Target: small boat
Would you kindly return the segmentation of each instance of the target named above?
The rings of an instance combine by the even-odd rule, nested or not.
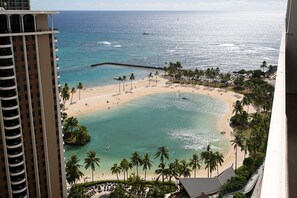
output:
[[[149,33],[145,32],[143,32],[142,35],[149,35]]]
[[[106,145],[105,150],[109,150],[110,148],[111,147],[107,146]]]
[[[183,98],[182,99],[187,100],[189,99],[185,97],[181,97]]]

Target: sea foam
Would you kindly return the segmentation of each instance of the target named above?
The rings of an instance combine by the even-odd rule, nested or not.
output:
[[[226,43],[228,44],[221,44],[218,46],[223,47],[234,47],[236,45],[234,44],[230,44]]]
[[[211,144],[213,149],[217,150],[221,150],[223,149],[217,146],[214,146],[214,143],[220,141],[221,139],[214,135],[210,134],[206,131],[200,131],[196,129],[167,129],[167,134],[174,140],[176,140],[181,141],[184,149],[188,149],[200,151],[207,147],[207,145]]]
[[[106,45],[111,45],[112,43],[108,41],[101,41],[96,43]]]

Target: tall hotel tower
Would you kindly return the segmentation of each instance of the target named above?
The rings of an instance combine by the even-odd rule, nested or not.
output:
[[[63,146],[61,129],[59,99],[57,75],[57,60],[55,42],[57,41],[53,35],[59,32],[53,28],[53,15],[58,12],[50,11],[8,10],[1,9],[0,12],[0,198],[31,197],[41,198],[45,197],[55,198],[66,197],[66,185]],[[1,4],[9,5],[13,9],[13,5],[24,5],[26,2],[29,6],[29,1],[11,0],[0,0]]]

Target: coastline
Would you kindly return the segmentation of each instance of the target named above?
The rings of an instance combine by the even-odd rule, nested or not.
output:
[[[81,100],[78,100],[78,93],[74,94],[73,99],[73,105],[68,101],[65,105],[67,109],[66,112],[69,116],[78,116],[97,111],[107,110],[112,108],[116,108],[121,105],[140,97],[153,94],[161,93],[184,92],[210,96],[223,101],[228,105],[228,112],[220,117],[218,124],[219,131],[227,132],[224,134],[230,141],[232,138],[232,133],[233,129],[229,126],[229,121],[233,114],[232,111],[232,105],[237,100],[241,100],[243,96],[239,94],[221,89],[202,86],[185,85],[177,84],[165,84],[169,80],[159,77],[158,78],[158,83],[156,83],[156,79],[151,80],[150,86],[147,78],[135,81],[133,81],[132,92],[130,92],[131,82],[127,81],[125,85],[126,92],[121,91],[119,95],[119,86],[118,84],[89,88],[81,90]],[[220,168],[219,166],[219,171],[222,171],[234,164],[235,160],[235,155],[234,150],[230,143],[227,153],[224,154],[224,162]],[[101,175],[102,172],[99,167],[99,175],[94,176],[95,180],[116,179],[116,175],[113,175],[109,172],[105,172]],[[197,177],[207,177],[207,170],[203,168],[197,171]],[[238,153],[238,166],[241,166],[245,154],[239,150]],[[151,179],[157,176],[154,174],[148,174],[147,178]],[[84,171],[85,175],[84,177],[90,177],[91,173]],[[122,83],[120,86],[121,90],[123,89]],[[213,174],[214,177],[216,175],[216,171]],[[82,178],[81,182],[83,182]]]

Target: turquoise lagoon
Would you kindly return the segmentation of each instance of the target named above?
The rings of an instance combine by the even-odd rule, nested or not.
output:
[[[80,123],[88,127],[91,137],[90,143],[81,147],[66,146],[66,159],[75,154],[83,162],[87,152],[91,150],[95,150],[101,159],[100,168],[96,168],[96,172],[99,174],[103,173],[110,174],[110,168],[115,163],[119,163],[124,158],[129,159],[132,152],[137,151],[142,155],[145,153],[149,153],[153,161],[155,150],[159,147],[165,145],[169,148],[170,154],[170,161],[174,161],[174,159],[184,159],[189,160],[193,153],[199,153],[204,150],[207,145],[211,144],[212,148],[226,154],[229,148],[229,141],[225,136],[221,135],[218,126],[218,120],[222,115],[228,111],[228,105],[223,101],[207,96],[189,93],[167,93],[165,94],[157,94],[145,96],[124,104],[112,109],[88,114],[78,117]],[[160,164],[156,159],[152,171]],[[90,171],[83,170],[85,173]]]

